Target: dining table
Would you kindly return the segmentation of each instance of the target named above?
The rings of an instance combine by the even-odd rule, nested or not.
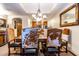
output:
[[[44,35],[40,36],[39,35],[38,42],[38,47],[39,51],[44,50],[45,47],[46,49],[47,40],[47,36],[42,36]]]

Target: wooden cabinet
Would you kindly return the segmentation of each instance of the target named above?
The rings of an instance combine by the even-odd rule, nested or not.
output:
[[[0,44],[4,43],[3,42],[3,37],[4,36],[0,35]]]
[[[5,43],[6,39],[5,37],[6,35],[5,31],[0,31],[0,44],[1,44]]]
[[[32,21],[32,28],[36,27],[43,28],[47,28],[48,24],[48,21],[46,20],[42,21],[38,21],[40,22]]]
[[[32,28],[36,27],[37,23],[36,25],[36,21],[32,21]]]
[[[47,28],[48,23],[49,22],[45,21],[43,23],[43,28]]]

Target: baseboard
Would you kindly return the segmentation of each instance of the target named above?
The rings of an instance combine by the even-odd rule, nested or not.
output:
[[[78,56],[76,54],[71,51],[72,50],[67,49],[70,53],[74,56]],[[64,48],[66,49],[65,47]]]
[[[78,56],[76,54],[71,51],[67,50],[74,56]]]
[[[8,43],[2,43],[4,44],[0,44],[0,48],[1,47],[7,44]]]

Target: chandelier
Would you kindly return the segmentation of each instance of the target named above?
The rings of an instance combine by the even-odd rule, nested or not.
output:
[[[46,15],[41,13],[40,6],[40,5],[39,3],[37,13],[36,14],[32,14],[33,19],[37,20],[35,21],[40,21],[48,17]]]

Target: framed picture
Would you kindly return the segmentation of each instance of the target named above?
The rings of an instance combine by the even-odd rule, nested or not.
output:
[[[6,19],[0,18],[0,27],[6,28]]]
[[[78,25],[79,23],[79,4],[77,3],[78,4],[74,4],[65,10],[60,14],[60,25],[61,27],[66,26],[71,26]]]

